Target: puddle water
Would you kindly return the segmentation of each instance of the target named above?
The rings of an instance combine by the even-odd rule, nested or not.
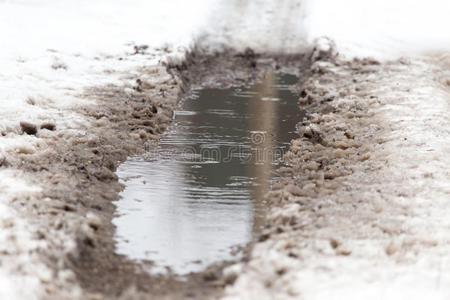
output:
[[[268,74],[262,81],[248,88],[216,89],[204,89],[196,92],[196,97],[186,100],[180,111],[176,111],[174,122],[169,131],[163,136],[157,149],[143,157],[131,158],[119,167],[118,174],[126,186],[117,205],[118,216],[114,220],[117,230],[117,252],[135,260],[152,260],[155,264],[151,272],[162,273],[169,267],[175,273],[180,275],[201,270],[212,263],[233,258],[233,250],[237,246],[242,246],[251,241],[253,234],[261,225],[264,207],[263,198],[275,176],[271,172],[280,163],[279,159],[289,146],[290,140],[296,137],[295,126],[302,117],[297,104],[298,97],[289,91],[289,86],[298,82],[296,76],[285,74]]]

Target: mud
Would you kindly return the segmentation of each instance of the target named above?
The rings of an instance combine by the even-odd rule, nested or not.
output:
[[[43,229],[41,238],[51,244],[49,253],[41,253],[45,260],[57,274],[66,270],[72,270],[77,275],[61,281],[70,286],[79,282],[86,293],[85,297],[105,297],[118,296],[130,286],[136,286],[138,290],[151,291],[154,298],[162,298],[167,291],[188,297],[194,289],[182,288],[188,285],[171,279],[150,278],[140,267],[114,254],[113,229],[111,222],[114,212],[112,201],[117,199],[118,192],[122,189],[114,172],[120,162],[124,161],[128,155],[142,152],[145,148],[145,144],[156,140],[171,121],[172,111],[182,93],[183,83],[176,77],[166,72],[166,67],[156,66],[155,68],[141,70],[141,77],[136,79],[135,84],[124,88],[111,86],[95,88],[85,91],[84,97],[96,99],[97,106],[81,107],[80,112],[90,120],[82,132],[39,130],[30,125],[21,124],[25,132],[44,138],[49,146],[46,150],[31,154],[27,153],[9,157],[5,164],[11,167],[21,169],[33,174],[33,181],[48,188],[35,199],[27,199],[17,202],[17,206],[25,206],[21,210]],[[48,290],[49,296],[60,299],[64,296],[57,290]],[[208,286],[199,275],[203,294],[207,295]],[[155,84],[148,84],[145,80],[148,76],[161,80]],[[73,241],[77,241],[75,247],[67,247]]]
[[[377,97],[366,93],[361,87],[364,84],[369,84],[370,80],[364,78],[363,83],[355,84],[362,74],[371,74],[378,66],[378,62],[370,60],[343,62],[336,61],[315,63],[307,80],[301,84],[300,104],[309,114],[299,125],[300,138],[292,141],[289,153],[285,156],[286,166],[278,171],[284,175],[282,180],[276,185],[270,195],[273,212],[265,232],[261,240],[269,239],[275,235],[283,235],[289,232],[297,232],[299,236],[303,236],[307,226],[318,226],[322,222],[331,222],[324,217],[329,213],[338,214],[351,214],[353,203],[347,203],[342,193],[342,199],[338,194],[348,181],[348,177],[361,167],[370,167],[371,153],[375,144],[382,143],[382,134],[384,130],[380,121],[369,111],[380,103]],[[349,255],[337,237],[329,240],[331,247],[340,255]],[[329,196],[338,196],[338,203],[328,203]],[[369,210],[366,215],[377,215]],[[283,216],[283,210],[292,212]],[[296,253],[291,253],[291,257],[296,257]],[[350,193],[352,186],[348,186]],[[333,71],[339,69],[339,73]]]
[[[368,244],[383,254],[376,262],[399,258],[408,246],[393,243],[390,238],[407,233],[403,228],[406,216],[413,214],[401,200],[392,200],[411,196],[412,191],[397,188],[403,177],[399,174],[386,171],[386,166],[395,163],[384,145],[394,140],[388,135],[394,125],[382,118],[382,107],[390,104],[381,95],[394,102],[409,94],[409,88],[383,90],[383,77],[399,74],[399,81],[408,68],[406,60],[383,63],[370,59],[340,61],[332,46],[319,46],[309,55],[270,57],[258,54],[249,49],[240,54],[229,51],[206,55],[195,49],[182,64],[171,64],[138,70],[140,76],[130,75],[134,83],[117,86],[95,87],[85,91],[84,97],[96,100],[97,105],[80,107],[79,112],[90,120],[79,130],[61,129],[51,125],[22,124],[23,134],[32,134],[45,140],[50,147],[36,152],[23,149],[16,154],[1,159],[1,165],[24,170],[34,175],[32,180],[47,188],[39,196],[17,200],[15,204],[26,217],[42,229],[37,235],[48,244],[50,250],[38,254],[54,271],[54,280],[48,283],[48,299],[73,298],[71,291],[80,284],[82,290],[80,298],[87,299],[254,299],[297,299],[308,289],[308,271],[325,276],[339,276],[317,262],[342,258],[363,258]],[[115,254],[114,227],[111,221],[115,213],[113,204],[122,188],[114,171],[128,156],[142,153],[155,145],[172,120],[173,111],[191,88],[248,86],[274,70],[297,75],[301,79],[295,90],[299,96],[299,106],[308,114],[297,126],[299,138],[292,141],[289,152],[284,157],[284,166],[278,169],[279,180],[266,197],[268,213],[261,235],[244,250],[243,259],[236,264],[225,263],[212,266],[205,271],[184,276],[152,276],[144,270],[152,264],[139,264]],[[448,76],[438,73],[440,84],[448,89]],[[386,95],[390,90],[399,93],[391,98]]]
[[[291,69],[299,73],[303,57],[263,58],[249,50],[244,53],[229,52],[214,56],[199,56],[193,53],[183,65],[169,66],[168,82],[155,86],[144,81],[146,74],[154,74],[155,70],[143,70],[143,76],[137,79],[132,92],[125,93],[123,88],[108,87],[104,88],[96,88],[86,92],[86,96],[97,99],[98,106],[83,109],[84,113],[92,118],[95,127],[91,128],[94,140],[88,140],[81,144],[80,148],[90,147],[94,155],[88,152],[82,161],[78,158],[75,164],[81,169],[84,176],[77,181],[85,183],[81,190],[79,185],[73,188],[84,192],[77,194],[79,202],[88,204],[83,206],[77,205],[76,213],[86,214],[94,209],[102,225],[98,226],[90,224],[91,234],[79,233],[77,237],[79,254],[71,258],[70,264],[85,291],[106,298],[113,296],[135,298],[139,295],[156,299],[210,299],[219,297],[227,279],[222,276],[221,270],[230,263],[214,265],[203,272],[191,274],[181,278],[174,276],[151,276],[144,270],[146,265],[139,265],[115,254],[113,237],[114,229],[110,222],[115,211],[110,201],[116,200],[121,188],[113,171],[128,155],[140,153],[155,143],[170,123],[173,111],[184,92],[195,86],[210,87],[223,87],[253,83],[269,70]],[[76,157],[85,152],[77,148],[69,156]],[[166,69],[158,66],[157,72],[164,73]],[[60,176],[69,179],[74,183],[73,176]],[[89,168],[85,171],[86,161],[89,161]]]
[[[196,48],[183,62],[145,68],[129,73],[123,85],[94,87],[83,92],[82,97],[95,100],[96,105],[78,107],[78,113],[87,118],[88,122],[62,129],[52,123],[40,124],[20,123],[22,134],[39,137],[44,142],[35,148],[20,147],[15,153],[0,157],[0,167],[25,171],[27,179],[47,188],[41,192],[26,198],[17,198],[13,203],[28,221],[41,229],[34,234],[46,245],[45,251],[37,248],[35,255],[52,269],[54,273],[39,279],[47,286],[45,299],[213,299],[223,297],[227,299],[296,299],[303,296],[312,286],[321,291],[327,290],[326,279],[335,284],[335,278],[345,278],[353,285],[366,266],[385,268],[414,259],[439,245],[440,241],[429,238],[429,233],[416,218],[414,210],[405,203],[414,202],[418,192],[426,194],[443,189],[434,183],[434,178],[439,176],[448,181],[441,166],[422,174],[415,161],[437,162],[437,158],[427,156],[429,149],[424,137],[434,130],[438,141],[446,123],[435,125],[433,119],[445,119],[446,106],[437,113],[427,101],[430,96],[425,91],[436,82],[428,77],[421,81],[417,79],[431,70],[428,66],[410,66],[411,62],[405,59],[383,64],[371,59],[339,61],[332,45],[319,46],[309,55],[287,56],[265,56],[248,49],[240,54],[227,49],[220,53],[206,55]],[[235,265],[217,264],[203,272],[182,277],[170,276],[152,276],[144,270],[148,265],[135,263],[115,253],[113,217],[115,212],[113,204],[122,188],[114,171],[128,156],[140,154],[154,145],[171,122],[173,112],[186,92],[193,87],[226,87],[252,84],[270,70],[296,74],[301,79],[296,89],[301,109],[308,113],[298,126],[299,138],[292,141],[284,166],[278,170],[280,180],[266,197],[269,212],[263,230],[257,240],[247,246],[242,260]],[[396,106],[413,111],[418,107],[425,107],[421,121],[420,137],[406,131],[414,126],[415,119],[404,114],[401,120],[392,117]],[[435,76],[447,96],[449,91],[449,72],[438,67]],[[398,152],[401,147],[410,151],[413,162],[402,161]],[[415,91],[416,95],[410,99],[413,80],[421,84],[425,92]],[[433,212],[426,206],[416,205],[423,216]],[[427,181],[420,188],[411,183],[419,179]],[[372,272],[369,279],[378,278],[380,273]],[[5,260],[16,253],[4,252]],[[401,174],[404,166],[408,167],[408,174]],[[442,233],[446,229],[433,224]],[[442,253],[448,253],[447,248],[439,248]],[[398,236],[409,238],[398,242]],[[392,75],[396,83],[389,82]],[[417,72],[408,77],[411,70]],[[439,199],[447,199],[448,193]]]
[[[94,118],[96,126],[92,134],[103,138],[93,146],[98,153],[99,160],[93,176],[86,178],[85,183],[91,186],[92,191],[82,193],[89,196],[85,201],[98,212],[102,225],[94,229],[94,234],[87,237],[83,235],[77,236],[79,255],[71,259],[71,265],[85,290],[103,297],[115,296],[134,299],[140,295],[145,298],[164,299],[209,299],[218,298],[229,279],[222,275],[222,269],[231,263],[213,265],[201,273],[193,273],[182,278],[174,276],[151,276],[143,270],[147,267],[130,261],[114,253],[113,227],[110,222],[114,212],[110,201],[117,199],[118,192],[122,189],[112,171],[129,155],[140,153],[158,141],[159,136],[167,127],[171,119],[173,111],[184,92],[194,87],[227,87],[253,83],[264,76],[265,72],[282,70],[299,74],[304,66],[304,56],[297,56],[273,58],[263,57],[248,50],[243,53],[226,52],[211,56],[199,55],[194,51],[183,65],[167,66],[172,78],[164,85],[155,86],[138,79],[131,95],[123,93],[123,88],[110,87],[88,91],[86,96],[93,97],[99,102],[98,106],[85,109],[85,114]],[[165,68],[158,68],[159,72],[165,72]],[[153,69],[147,72],[153,74]]]
[[[80,282],[86,293],[86,297],[98,294],[106,296],[118,296],[128,287],[134,285],[151,289],[156,296],[159,288],[167,291],[167,287],[159,287],[169,283],[172,287],[176,284],[168,280],[155,280],[147,276],[139,267],[114,254],[114,246],[112,239],[114,228],[109,224],[114,212],[113,202],[122,188],[114,172],[119,163],[131,154],[142,152],[146,143],[157,139],[171,121],[172,110],[181,94],[182,84],[176,77],[167,73],[166,68],[157,66],[151,69],[141,70],[142,78],[136,78],[136,84],[125,88],[111,86],[92,89],[85,91],[84,97],[95,99],[98,105],[80,108],[80,113],[87,117],[89,121],[83,132],[59,131],[52,126],[45,126],[39,132],[27,124],[21,124],[25,132],[36,135],[46,140],[50,148],[33,154],[24,154],[9,158],[7,162],[9,166],[21,169],[33,174],[33,181],[47,187],[36,199],[27,199],[27,203],[17,202],[19,206],[25,206],[25,211],[43,230],[41,238],[52,244],[50,253],[41,253],[57,274],[67,269],[74,271],[77,277],[70,277],[71,283]],[[150,74],[159,79],[164,78],[156,85],[146,85],[144,78]],[[48,290],[49,297],[61,298],[59,291]],[[66,244],[76,240],[76,246],[68,248]],[[175,290],[183,293],[182,289]]]
[[[371,110],[381,104],[376,95],[370,94],[371,75],[380,71],[380,64],[373,60],[338,61],[333,47],[315,49],[311,55],[268,57],[255,53],[249,49],[242,53],[227,52],[205,55],[196,50],[181,64],[171,64],[139,70],[139,77],[133,77],[134,85],[95,87],[85,91],[84,97],[96,100],[96,105],[80,107],[79,112],[90,120],[80,131],[66,130],[45,126],[32,133],[46,140],[50,148],[34,153],[23,152],[5,159],[2,164],[31,172],[33,180],[48,188],[36,198],[16,201],[16,205],[43,230],[40,234],[52,250],[40,254],[60,280],[48,284],[48,298],[63,299],[72,287],[82,285],[82,299],[213,299],[222,297],[223,289],[227,290],[226,297],[240,298],[244,290],[254,296],[251,291],[265,291],[274,297],[298,297],[302,292],[283,283],[299,269],[305,251],[332,251],[335,255],[344,257],[353,254],[341,237],[325,230],[338,216],[351,222],[353,213],[360,217],[354,220],[356,225],[373,224],[382,206],[383,198],[370,203],[354,202],[355,198],[363,190],[353,190],[351,185],[368,181],[359,175],[363,170],[378,170],[381,166],[371,163],[373,148],[383,143],[385,129]],[[190,274],[182,278],[175,276],[152,276],[145,271],[146,265],[135,263],[115,254],[114,227],[111,221],[115,213],[113,204],[122,188],[114,171],[130,155],[140,154],[154,146],[171,121],[173,113],[185,93],[194,87],[227,87],[252,84],[269,72],[280,71],[297,75],[301,79],[296,90],[301,108],[308,114],[298,125],[299,138],[293,141],[285,159],[285,166],[278,170],[280,180],[266,198],[270,210],[262,234],[245,248],[243,260],[238,265],[218,264],[200,273]],[[320,241],[327,245],[317,249],[304,241],[317,239],[318,234]],[[381,238],[389,229],[380,225],[380,230],[372,234]],[[352,228],[352,224],[339,224],[341,233]],[[378,173],[374,172],[371,181],[376,181]],[[273,249],[279,256],[271,255]],[[391,207],[400,211],[402,207]]]
[[[173,111],[184,93],[194,86],[224,87],[252,83],[268,70],[288,69],[298,74],[304,63],[302,56],[271,58],[263,57],[249,50],[243,53],[228,52],[209,56],[193,54],[181,65],[156,66],[139,70],[139,77],[129,74],[134,83],[117,86],[94,87],[83,92],[82,97],[95,100],[96,105],[79,107],[78,112],[88,119],[87,124],[78,124],[79,128],[59,130],[53,123],[38,127],[32,124],[22,124],[23,132],[42,138],[49,147],[35,152],[23,151],[5,158],[1,165],[23,170],[32,175],[30,180],[47,188],[35,197],[17,200],[15,204],[28,220],[42,228],[39,238],[48,244],[48,249],[39,255],[54,272],[52,281],[47,283],[47,299],[73,298],[79,285],[82,289],[80,297],[84,299],[137,299],[141,297],[147,299],[210,299],[219,297],[228,279],[222,276],[221,271],[226,265],[212,266],[205,271],[180,278],[173,276],[151,276],[144,271],[145,265],[135,263],[115,254],[114,228],[111,222],[115,212],[113,204],[122,188],[115,173],[116,167],[129,156],[139,154],[156,143],[171,122]]]

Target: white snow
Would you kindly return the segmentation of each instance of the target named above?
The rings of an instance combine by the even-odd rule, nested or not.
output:
[[[450,2],[443,0],[380,0],[376,1],[370,0],[286,0],[282,1],[264,0],[243,1],[239,0],[219,1],[212,9],[212,17],[208,27],[203,30],[203,37],[198,39],[201,45],[216,49],[227,47],[243,50],[248,47],[260,52],[297,53],[322,36],[330,37],[336,42],[340,53],[350,58],[356,56],[371,56],[380,59],[391,59],[403,55],[416,55],[450,50],[450,17]]]
[[[446,0],[362,0],[306,0],[304,10],[305,20],[304,18],[305,30],[309,42],[321,36],[327,36],[335,40],[341,53],[350,57],[355,56],[371,56],[379,58],[394,58],[401,55],[422,54],[439,51],[446,51],[450,50],[450,3]]]
[[[258,52],[287,53],[298,53],[305,50],[306,37],[305,28],[303,21],[305,12],[305,8],[302,1],[296,0],[285,0],[281,1],[267,0],[254,0],[250,1],[234,0],[223,0],[212,6],[212,10],[209,26],[202,31],[198,41],[200,45],[213,50],[220,50],[224,48],[231,48],[242,51],[249,47]]]

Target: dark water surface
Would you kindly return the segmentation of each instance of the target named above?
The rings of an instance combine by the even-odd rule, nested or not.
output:
[[[247,244],[261,225],[264,206],[264,194],[270,189],[270,183],[274,180],[273,169],[280,163],[279,159],[289,146],[290,140],[296,137],[295,126],[301,119],[296,97],[287,87],[298,82],[296,76],[285,74],[268,74],[263,81],[248,88],[216,89],[197,90],[197,97],[185,101],[181,110],[175,112],[174,124],[162,138],[160,144],[155,151],[147,153],[144,157],[131,158],[119,167],[118,174],[126,186],[117,205],[118,216],[114,220],[117,230],[117,252],[135,260],[152,260],[157,266],[151,270],[159,273],[169,266],[174,273],[181,274],[202,270],[211,263],[231,259],[233,247]]]

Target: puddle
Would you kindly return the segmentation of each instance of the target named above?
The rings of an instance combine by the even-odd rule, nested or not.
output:
[[[151,272],[162,273],[169,267],[175,273],[181,275],[202,270],[212,263],[235,258],[233,253],[237,246],[242,246],[251,241],[254,232],[259,230],[264,213],[263,196],[268,190],[273,179],[272,170],[280,163],[279,159],[289,146],[290,140],[296,137],[295,128],[301,117],[297,102],[298,97],[289,91],[288,86],[297,83],[296,76],[285,74],[268,74],[263,81],[248,88],[218,89],[206,89],[197,91],[195,98],[186,100],[180,111],[176,111],[174,122],[170,130],[162,137],[158,149],[141,157],[131,158],[119,167],[118,174],[126,186],[117,205],[118,216],[114,220],[117,230],[117,252],[135,260],[150,260],[154,262]]]

